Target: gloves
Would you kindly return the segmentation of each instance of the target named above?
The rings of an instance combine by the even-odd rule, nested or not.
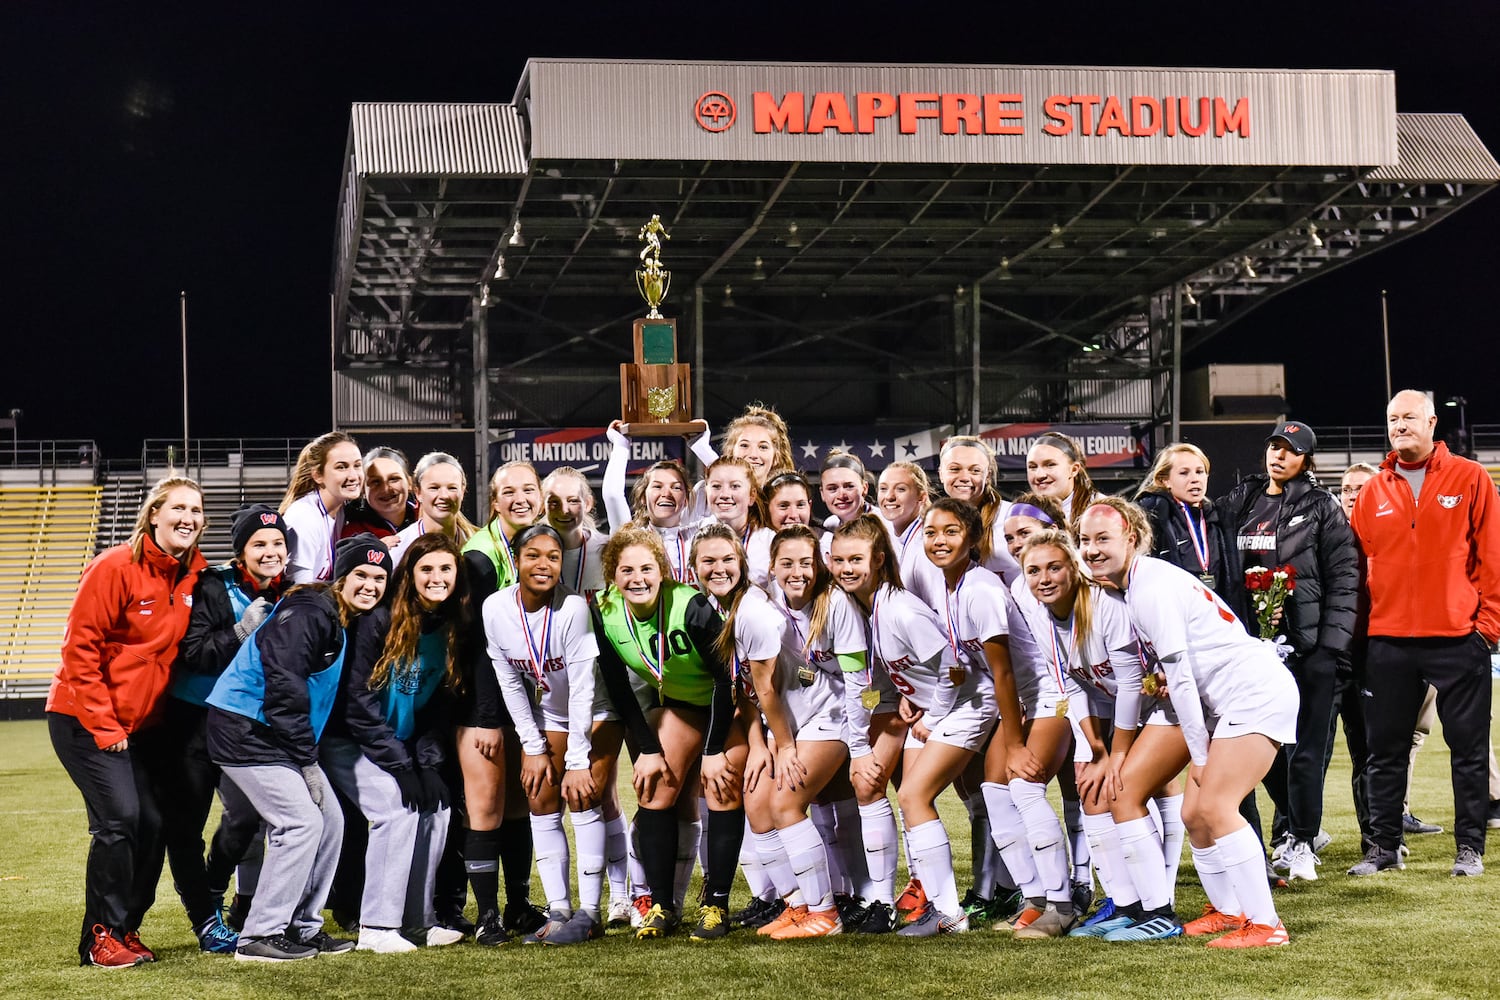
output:
[[[418,811],[426,811],[423,794],[423,788],[416,768],[412,767],[390,772],[398,786],[402,805],[407,808]]]
[[[234,626],[234,632],[242,644],[264,621],[268,616],[272,606],[266,598],[262,597],[256,599],[246,610],[240,620]]]
[[[300,768],[301,775],[305,783],[313,803],[321,809],[324,804],[326,789],[322,772],[317,765],[308,765]]]
[[[428,768],[416,768],[416,774],[420,781],[423,797],[423,811],[432,812],[447,806],[450,798],[448,788],[435,769]]]

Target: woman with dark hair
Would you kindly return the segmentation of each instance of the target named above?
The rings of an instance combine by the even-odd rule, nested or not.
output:
[[[363,497],[345,506],[342,538],[368,532],[383,539],[393,536],[413,522],[419,514],[417,501],[412,495],[412,480],[407,458],[399,449],[381,446],[368,449],[363,456],[364,490]]]
[[[384,544],[370,534],[340,541],[332,569],[333,583],[292,588],[260,627],[246,640],[209,695],[208,747],[210,755],[271,829],[255,902],[245,921],[236,954],[238,960],[269,962],[297,960],[352,950],[354,941],[334,939],[323,930],[322,910],[335,873],[343,829],[343,813],[318,762],[318,745],[336,704],[351,633],[359,617],[372,611],[384,597],[390,559]]]
[[[393,576],[391,601],[362,617],[356,625],[352,655],[328,731],[320,746],[320,761],[333,784],[358,807],[359,819],[370,824],[364,856],[364,885],[359,907],[358,949],[390,954],[414,950],[413,937],[430,947],[452,944],[463,938],[460,931],[438,925],[433,903],[433,888],[449,825],[449,793],[439,771],[446,754],[450,697],[459,685],[470,616],[466,583],[459,569],[459,546],[443,533],[433,532],[411,540]]]
[[[85,569],[69,615],[59,667],[51,684],[45,706],[51,740],[60,761],[83,796],[92,839],[85,872],[85,907],[78,949],[80,964],[109,968],[130,967],[156,958],[139,939],[140,924],[153,901],[160,868],[161,817],[153,789],[153,728],[160,722],[178,645],[188,626],[197,574],[206,564],[197,546],[205,525],[202,490],[186,477],[167,477],[156,483],[140,510],[129,541],[100,555]]]
[[[1281,749],[1264,780],[1265,788],[1288,823],[1284,841],[1273,855],[1273,867],[1286,872],[1288,879],[1316,880],[1323,804],[1325,760],[1338,664],[1348,662],[1356,624],[1360,580],[1359,555],[1349,524],[1335,495],[1318,485],[1312,474],[1316,435],[1306,424],[1290,420],[1278,426],[1266,440],[1265,475],[1249,475],[1217,503],[1225,523],[1237,532],[1238,550],[1245,570],[1290,565],[1295,572],[1295,587],[1283,608],[1279,629],[1291,649],[1284,662],[1297,683],[1300,700],[1296,741]]]
[[[1055,499],[1066,513],[1070,524],[1076,524],[1077,520],[1099,494],[1088,475],[1086,461],[1082,448],[1071,436],[1058,432],[1047,432],[1037,438],[1027,453],[1027,477],[1029,486],[1034,492]]]

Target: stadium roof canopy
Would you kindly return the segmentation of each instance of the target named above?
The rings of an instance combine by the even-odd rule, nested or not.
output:
[[[698,362],[697,406],[714,420],[758,397],[805,422],[1103,419],[1168,422],[1180,357],[1277,293],[1432,226],[1500,181],[1500,167],[1460,114],[1397,113],[1392,72],[911,65],[732,64],[534,59],[509,104],[358,104],[353,107],[340,198],[333,274],[340,424],[600,424],[617,415],[618,362],[630,360],[630,320],[646,311],[634,284],[641,226],[657,213],[671,235],[661,255],[673,278],[664,313],[679,317],[684,358]],[[482,368],[489,393],[473,391]]]

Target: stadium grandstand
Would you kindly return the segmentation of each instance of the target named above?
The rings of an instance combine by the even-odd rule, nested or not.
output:
[[[450,451],[471,464],[471,483],[516,454],[599,472],[603,427],[618,416],[619,363],[631,359],[631,321],[646,311],[634,283],[641,224],[658,214],[670,235],[661,257],[674,276],[662,311],[678,320],[681,356],[693,365],[693,410],[716,426],[754,398],[774,404],[786,418],[809,468],[839,444],[878,466],[899,456],[929,461],[944,435],[972,430],[1005,445],[1056,427],[1088,441],[1093,478],[1118,490],[1139,477],[1152,447],[1183,437],[1225,454],[1287,409],[1280,365],[1183,369],[1183,359],[1273,296],[1434,226],[1500,183],[1500,166],[1460,114],[1397,111],[1394,73],[1358,71],[530,60],[508,104],[363,103],[352,106],[333,236],[331,330],[334,421],[367,444]],[[301,441],[150,441],[132,458],[103,460],[91,441],[20,441],[13,419],[10,455],[0,456],[0,626],[0,703],[36,705],[54,668],[73,583],[93,552],[127,537],[146,484],[172,466],[198,478],[208,491],[208,558],[226,558],[228,513],[245,501],[278,501]],[[1378,459],[1386,450],[1382,428],[1319,428],[1325,462]],[[1469,428],[1479,459],[1500,464],[1500,427]]]

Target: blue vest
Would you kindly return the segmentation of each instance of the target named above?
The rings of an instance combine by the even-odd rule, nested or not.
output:
[[[417,712],[426,705],[445,676],[447,647],[445,629],[439,629],[420,637],[418,645],[418,654],[415,662],[404,664],[392,670],[385,685],[378,693],[386,721],[395,737],[403,742],[410,739],[414,732]]]
[[[264,725],[265,674],[256,636],[276,616],[274,607],[271,614],[241,646],[234,659],[217,680],[207,700],[209,705],[252,719]],[[307,677],[309,719],[315,742],[319,740],[332,712],[338,691],[347,644],[347,633],[340,628],[340,650],[334,662]]]
[[[216,675],[198,673],[187,670],[177,670],[169,689],[170,694],[178,699],[200,706],[206,706],[210,695],[218,679]],[[235,622],[239,623],[252,601],[238,584],[239,576],[236,566],[230,565],[214,567],[210,571],[222,580],[229,599]]]

